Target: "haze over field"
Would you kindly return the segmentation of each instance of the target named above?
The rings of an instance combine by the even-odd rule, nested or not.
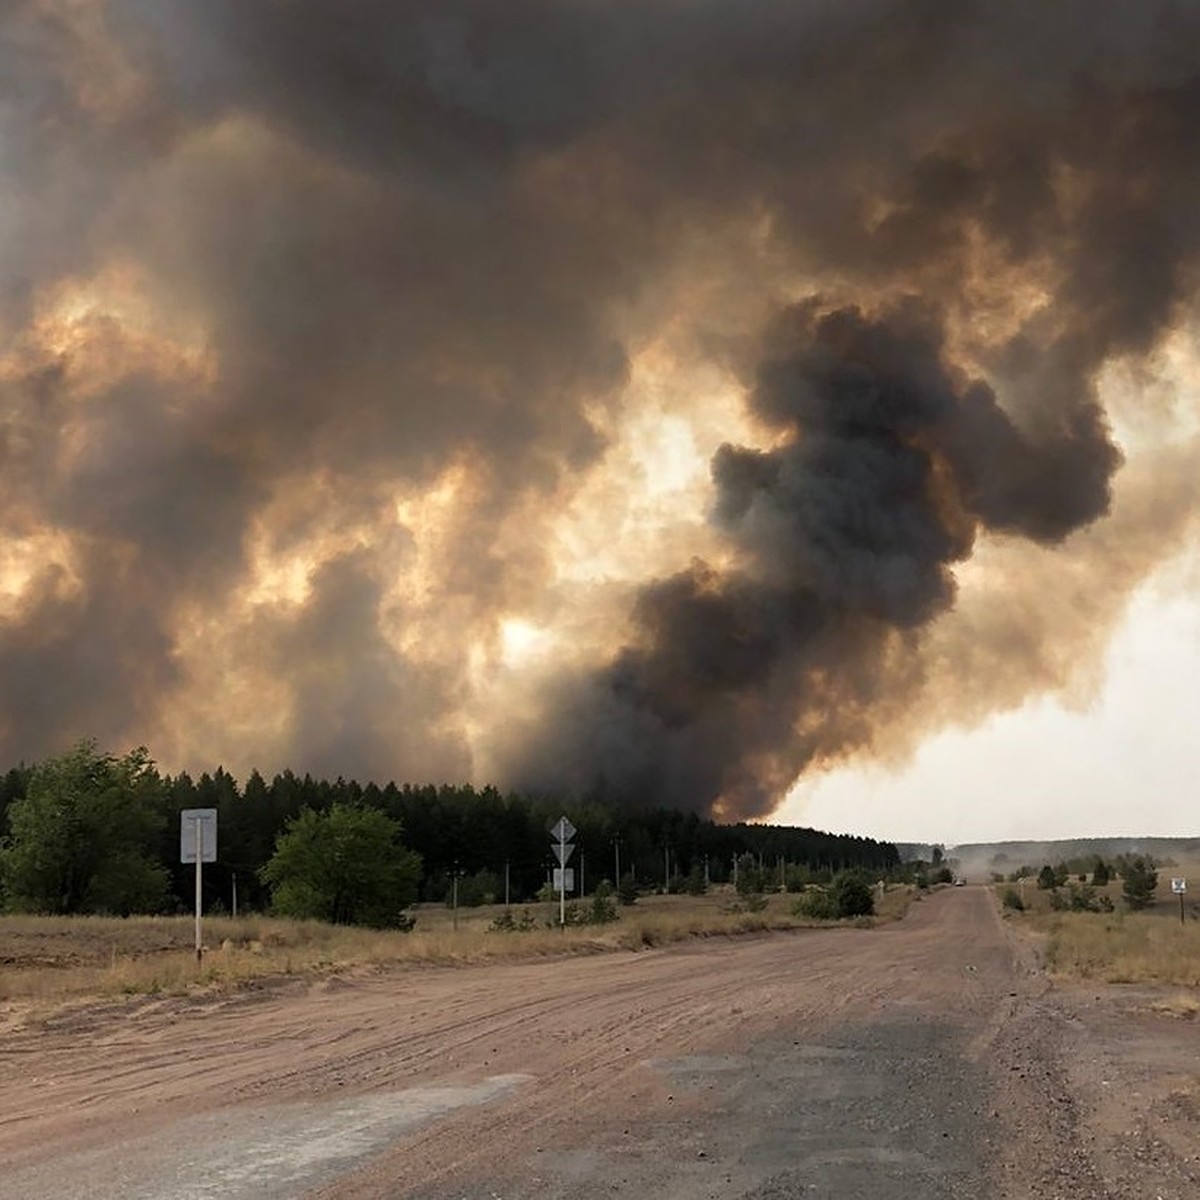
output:
[[[1200,232],[1200,7],[1185,2],[1028,4],[549,0],[249,4],[241,0],[17,0],[0,20],[0,762],[38,758],[81,736],[149,745],[164,767],[486,782],[677,805],[726,818],[768,817],[918,840],[1187,831],[1186,792],[1200,765],[1189,713],[1200,659],[1195,556],[1200,444],[1195,315]]]

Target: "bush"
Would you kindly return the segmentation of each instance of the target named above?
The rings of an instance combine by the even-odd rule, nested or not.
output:
[[[627,873],[620,879],[617,890],[617,899],[622,906],[631,906],[637,903],[640,892],[635,876],[631,873]]]
[[[871,916],[874,912],[874,900],[871,888],[866,878],[859,872],[850,871],[839,874],[836,878],[833,885],[833,894],[837,907],[839,917]]]
[[[607,881],[602,881],[595,890],[587,920],[591,924],[606,924],[618,920],[618,913],[611,886]]]
[[[787,892],[795,894],[801,894],[811,881],[811,873],[806,867],[801,865],[790,864],[785,867],[785,887]]]
[[[837,901],[831,893],[816,887],[807,890],[797,899],[793,907],[794,915],[810,919],[823,920],[836,920],[840,915]]]
[[[683,889],[686,894],[693,896],[698,896],[706,894],[708,887],[702,866],[695,866],[683,880]]]
[[[1052,890],[1059,884],[1055,874],[1054,868],[1047,864],[1040,869],[1037,879],[1037,885],[1040,890]]]
[[[1004,908],[1020,912],[1025,910],[1025,904],[1020,895],[1017,889],[1010,887],[1003,893],[1001,902]]]
[[[1097,895],[1093,886],[1086,884],[1071,885],[1068,892],[1067,905],[1073,911],[1101,912],[1113,910],[1113,905],[1110,899],[1104,895]]]
[[[489,927],[489,931],[500,932],[529,932],[537,927],[537,922],[527,909],[523,909],[519,918],[514,918],[511,911],[506,909],[503,913],[496,917]]]

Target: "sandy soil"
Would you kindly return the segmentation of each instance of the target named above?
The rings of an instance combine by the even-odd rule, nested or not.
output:
[[[209,1002],[173,999],[91,1009],[5,1036],[0,1048],[0,1197],[24,1200],[153,1197],[483,1198],[636,1196],[687,1197],[853,1197],[1192,1198],[1200,1194],[1200,1041],[1193,1023],[1156,1010],[1157,992],[1049,987],[1028,948],[1005,927],[987,890],[970,887],[928,897],[899,925],[716,939],[661,951],[472,968],[423,968],[252,992]]]

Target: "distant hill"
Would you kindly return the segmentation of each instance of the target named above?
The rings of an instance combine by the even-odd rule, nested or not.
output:
[[[946,848],[947,859],[957,860],[962,874],[975,878],[987,878],[992,872],[1008,873],[1023,865],[1037,867],[1046,863],[1053,864],[1093,855],[1109,859],[1122,855],[1136,854],[1149,855],[1162,865],[1200,859],[1200,836],[1187,838],[1131,837],[1111,838],[1088,838],[1042,841],[1011,841],[987,843],[970,843]],[[930,847],[913,846],[924,853],[911,856],[928,858]],[[898,845],[902,858],[908,858],[908,846]]]

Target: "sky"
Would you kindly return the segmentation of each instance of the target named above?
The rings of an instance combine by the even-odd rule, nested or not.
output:
[[[0,16],[0,763],[39,760],[88,737],[118,752],[141,743],[166,770],[283,771],[372,780],[472,782],[633,808],[662,804],[726,820],[784,819],[908,840],[1183,830],[1196,750],[1189,729],[1200,503],[1200,169],[1200,8],[1168,0],[1062,0],[1054,5],[884,0],[640,0],[288,1],[14,0]]]
[[[995,715],[975,730],[948,729],[925,740],[902,767],[841,770],[797,786],[774,816],[776,820],[906,842],[957,843],[1090,837],[1196,837],[1198,824],[1196,790],[1200,772],[1200,731],[1197,727],[1197,681],[1200,677],[1200,605],[1195,598],[1195,557],[1191,557],[1190,580],[1184,563],[1174,563],[1140,589],[1105,650],[1102,682],[1097,692],[1077,700],[1043,696],[1014,712]]]

